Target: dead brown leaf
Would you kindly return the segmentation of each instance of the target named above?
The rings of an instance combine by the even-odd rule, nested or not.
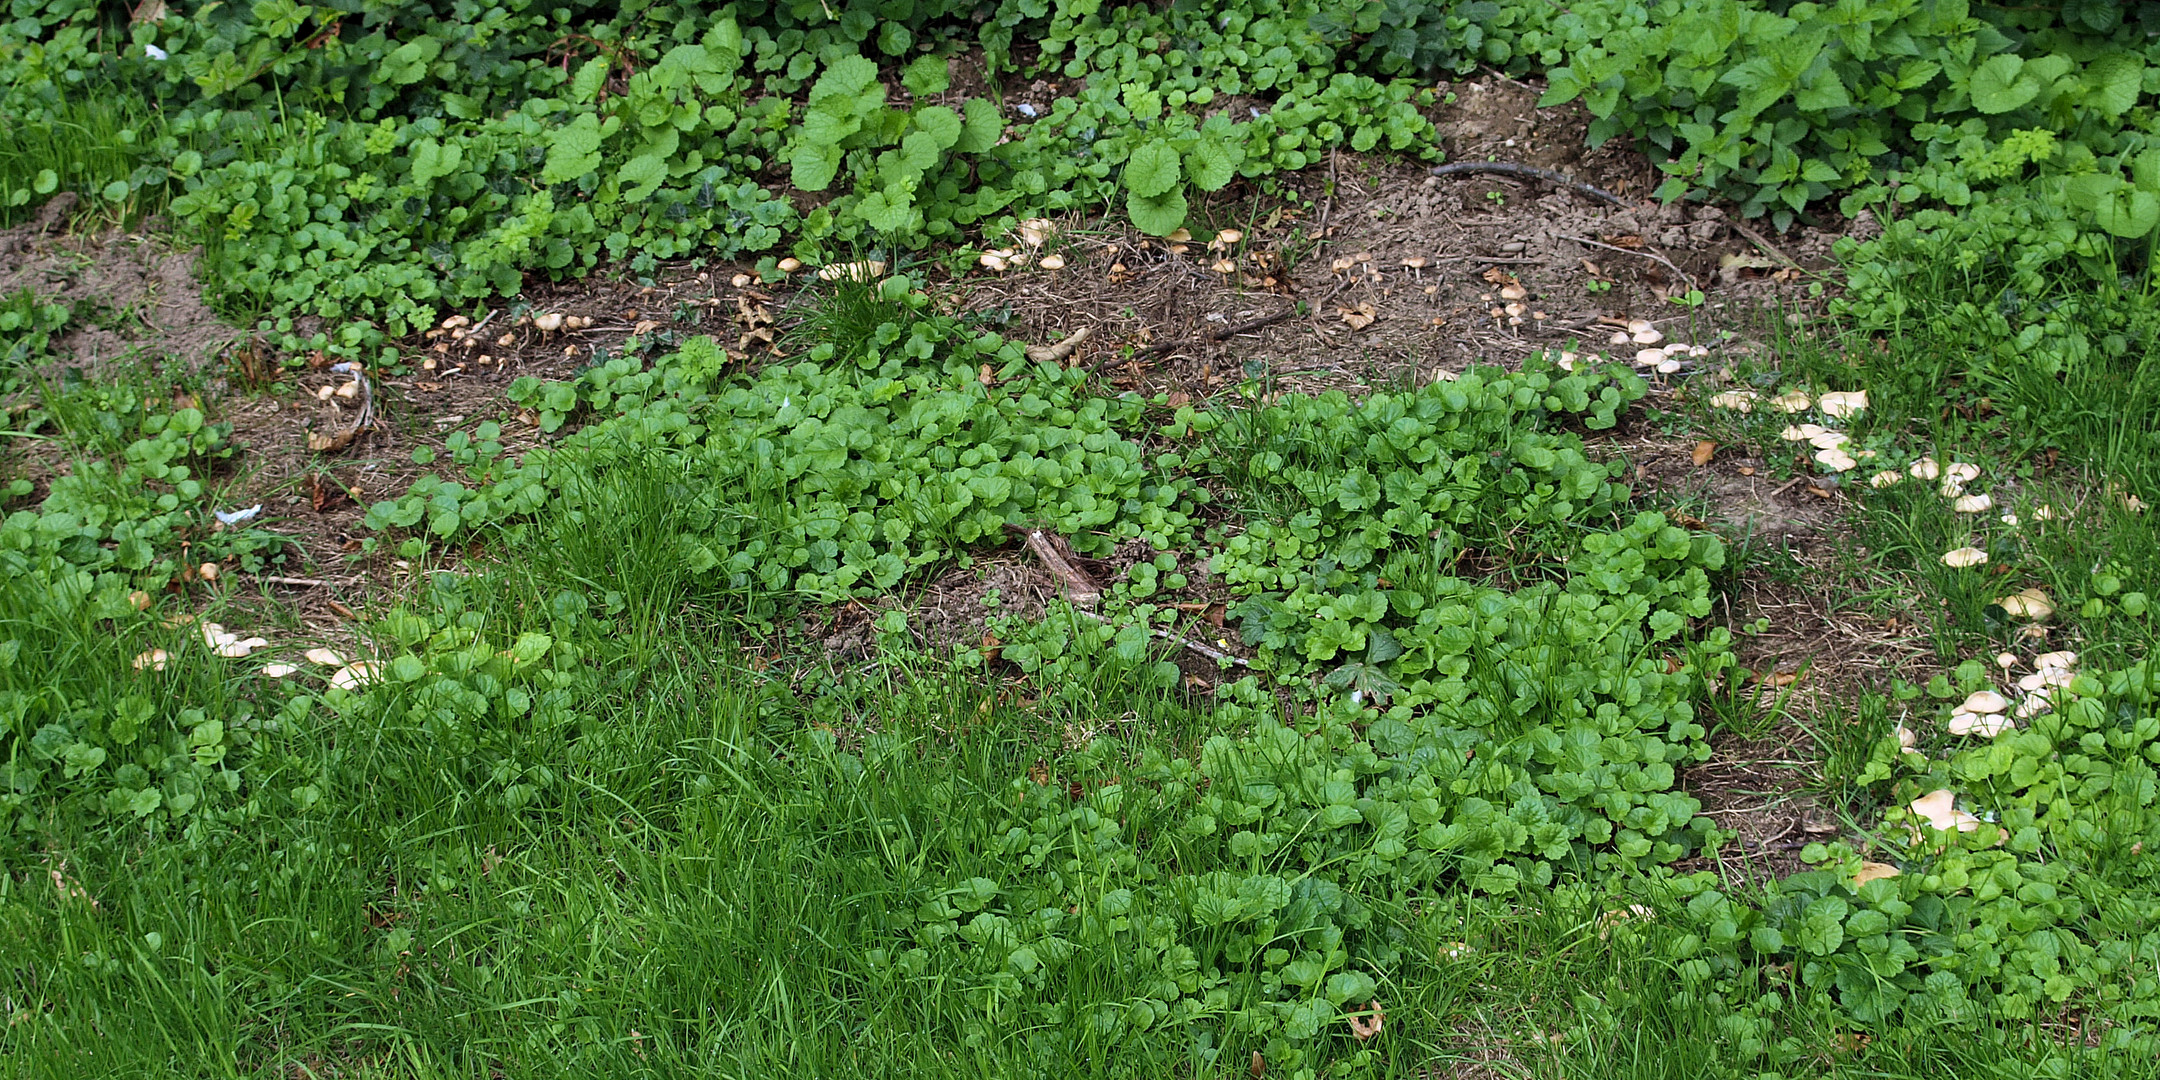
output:
[[[1713,459],[1718,444],[1711,440],[1701,440],[1696,443],[1691,454],[1691,459],[1694,465],[1698,467],[1706,465]]]

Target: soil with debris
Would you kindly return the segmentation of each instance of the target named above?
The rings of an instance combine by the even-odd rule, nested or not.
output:
[[[156,232],[71,233],[65,230],[67,213],[74,205],[72,193],[64,193],[46,204],[33,219],[0,232],[0,296],[28,290],[43,302],[66,303],[72,311],[69,326],[50,343],[61,365],[81,368],[86,376],[110,371],[112,365],[139,359],[197,369],[210,363],[241,336],[206,305],[194,273],[195,253],[176,249]]]

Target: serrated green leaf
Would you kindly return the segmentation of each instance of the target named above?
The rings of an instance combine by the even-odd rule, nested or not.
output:
[[[940,150],[953,148],[960,140],[965,130],[965,124],[958,112],[946,106],[926,106],[915,111],[910,119],[916,131],[929,136]]]
[[[2144,76],[2144,62],[2134,54],[2116,52],[2101,56],[2086,67],[2083,77],[2089,92],[2086,102],[2108,117],[2120,116],[2138,103]]]
[[[576,103],[590,103],[596,100],[605,83],[610,67],[609,62],[601,58],[594,58],[579,66],[568,87],[568,99]]]
[[[822,191],[833,182],[845,152],[837,145],[829,143],[813,143],[798,146],[790,164],[792,185],[803,191]]]
[[[993,104],[981,98],[971,98],[963,104],[964,130],[952,148],[961,153],[981,153],[995,146],[1003,130],[1002,118]]]
[[[1151,236],[1166,236],[1184,225],[1189,209],[1183,190],[1174,188],[1164,194],[1148,197],[1128,193],[1127,205],[1129,215],[1135,226]]]
[[[912,94],[919,97],[944,93],[950,86],[949,64],[946,58],[933,53],[921,56],[904,67],[901,79],[902,85]]]
[[[1225,186],[1235,177],[1237,168],[1243,164],[1245,155],[1243,146],[1237,143],[1211,138],[1201,138],[1185,156],[1185,166],[1194,186],[1205,191],[1215,191]]]
[[[574,180],[596,170],[600,163],[601,128],[597,115],[583,112],[570,123],[549,133],[549,149],[541,177],[542,183],[553,184]]]
[[[431,137],[422,139],[414,144],[412,152],[413,161],[412,180],[417,185],[426,186],[436,179],[454,173],[462,163],[462,147],[454,142],[446,145]]]
[[[1988,114],[1998,114],[2016,109],[2031,101],[2041,90],[2039,79],[2023,77],[2024,60],[2016,55],[2002,54],[1991,58],[1974,69],[1968,85],[1968,91],[1976,110]]]
[[[375,72],[377,79],[394,86],[409,85],[425,77],[428,66],[441,54],[442,42],[431,36],[421,36],[400,46],[382,60]]]
[[[657,153],[643,153],[629,159],[618,169],[617,180],[624,188],[620,197],[626,202],[640,201],[650,196],[667,177],[668,171],[666,159]]]
[[[1123,173],[1123,184],[1133,196],[1145,199],[1166,195],[1176,187],[1180,178],[1179,154],[1167,142],[1154,139],[1135,148],[1126,163]],[[1181,225],[1184,212],[1183,199],[1179,196],[1179,216]]]

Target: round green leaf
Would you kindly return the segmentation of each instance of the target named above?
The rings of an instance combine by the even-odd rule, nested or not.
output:
[[[1159,197],[1171,192],[1180,179],[1179,155],[1167,142],[1153,141],[1136,148],[1127,162],[1123,175],[1124,185],[1133,196],[1145,199]],[[1184,212],[1183,199],[1179,196],[1179,223],[1182,224]]]
[[[1991,58],[1973,71],[1968,88],[1974,107],[1982,113],[1995,114],[2011,111],[2029,102],[2038,94],[2040,87],[2037,79],[2021,77],[2024,60],[2016,55],[2002,54]]]
[[[1153,197],[1143,197],[1136,193],[1128,196],[1127,203],[1128,212],[1136,227],[1151,235],[1166,236],[1184,224],[1189,207],[1182,190],[1174,189],[1165,194]]]
[[[59,182],[59,176],[53,169],[47,168],[39,171],[33,182],[33,190],[40,195],[48,195],[56,190]]]

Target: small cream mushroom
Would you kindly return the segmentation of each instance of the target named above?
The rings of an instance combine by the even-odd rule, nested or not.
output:
[[[1941,483],[1938,490],[1940,495],[1945,499],[1954,500],[1962,497],[1965,493],[1963,484],[1953,479],[1946,478]]]
[[[1992,508],[1992,499],[1987,493],[1963,495],[1955,498],[1953,502],[1953,509],[1959,513],[1975,514],[1984,512]]]
[[[1630,338],[1633,343],[1641,345],[1655,345],[1662,341],[1664,335],[1653,327],[1631,333]]]
[[[1637,351],[1633,361],[1639,366],[1647,366],[1652,367],[1664,363],[1668,358],[1666,350],[1655,348],[1645,348]]]
[[[1930,457],[1922,457],[1913,463],[1908,470],[1909,475],[1916,479],[1930,481],[1937,479],[1942,474],[1939,464]]]
[[[1807,423],[1796,425],[1789,425],[1781,431],[1780,438],[1786,441],[1810,441],[1819,435],[1829,430],[1818,425]]]
[[[1236,264],[1232,259],[1224,258],[1214,262],[1211,267],[1215,272],[1226,275],[1235,272],[1237,268]]]
[[[1056,233],[1056,227],[1051,221],[1041,218],[1032,218],[1020,222],[1015,228],[1015,235],[1022,243],[1032,247],[1041,247]]]
[[[2007,652],[2002,652],[1995,658],[1995,662],[1998,667],[2006,671],[2013,669],[2017,662],[2017,658],[2014,654]]]
[[[2000,694],[1992,690],[1981,690],[1970,694],[1959,707],[1960,711],[1976,714],[1995,714],[2004,712],[2010,703]]]
[[[1624,331],[1615,331],[1608,337],[1608,344],[1615,346],[1624,346],[1629,344],[1633,341],[1631,335]]]
[[[799,259],[792,257],[780,259],[776,267],[781,273],[791,274],[801,269],[803,264]]]
[[[1918,740],[1916,733],[1901,724],[1894,730],[1899,743],[1903,749],[1910,750],[1916,748]]]
[[[2036,588],[2028,588],[1998,599],[1998,604],[2012,617],[2036,620],[2046,620],[2054,611],[2051,601],[2044,592]]]
[[[1241,230],[1227,228],[1219,231],[1212,243],[1224,247],[1228,247],[1239,243],[1245,238]],[[1411,260],[1403,260],[1406,266],[1411,264]]]
[[[1164,239],[1169,242],[1175,244],[1189,243],[1193,237],[1187,228],[1179,227],[1167,235]],[[1369,260],[1369,254],[1363,258]]]
[[[1895,865],[1871,861],[1863,861],[1860,868],[1854,876],[1855,889],[1872,881],[1898,877],[1901,873]]]
[[[1501,288],[1500,295],[1503,300],[1518,301],[1526,299],[1528,294],[1526,289],[1518,284],[1512,283]]]
[[[333,386],[326,385],[319,388],[316,392],[316,396],[318,400],[327,402],[335,395],[337,388]]]
[[[1933,828],[1946,831],[1953,830],[1964,832],[1975,831],[1981,823],[1979,817],[1955,808],[1955,794],[1945,788],[1917,798],[1910,805],[1911,812],[1925,819]]]
[[[1985,564],[1988,560],[1987,554],[1978,548],[1967,546],[1947,552],[1941,557],[1942,564],[1957,568],[1967,568]]]
[[[1737,411],[1744,414],[1750,413],[1759,397],[1753,390],[1731,390],[1714,395],[1707,401],[1712,407]]]
[[[1066,261],[1061,255],[1052,254],[1043,257],[1039,262],[1041,268],[1054,271],[1066,267]]]
[[[318,647],[307,650],[304,655],[310,662],[329,667],[342,667],[346,664],[346,660],[339,652],[326,648]]]
[[[227,632],[223,625],[215,622],[203,622],[198,627],[207,647],[214,649],[228,642],[237,640],[237,635]]]
[[[1626,330],[1631,336],[1655,331],[1654,323],[1645,319],[1633,319],[1626,324]]]
[[[218,563],[213,562],[205,562],[198,567],[198,575],[202,580],[215,582],[221,571]]]
[[[2123,495],[2122,504],[2127,511],[2133,514],[2142,514],[2148,505],[2136,495]]]
[[[2039,669],[2055,668],[2068,669],[2073,668],[2077,662],[2078,654],[2073,651],[2061,650],[2042,654],[2034,658],[2034,666]]]
[[[1006,256],[996,251],[985,251],[978,258],[979,265],[991,270],[1001,272],[1008,269],[1009,264]]]
[[[154,648],[137,656],[133,661],[133,667],[137,670],[149,670],[161,672],[166,670],[169,655],[166,650],[159,648]]]
[[[1952,714],[1947,728],[1951,734],[1960,736],[1975,735],[1985,738],[1992,738],[2006,731],[2014,730],[2015,724],[2006,716],[1999,713],[1984,714],[1958,711]]]
[[[1980,467],[1976,464],[1960,462],[1954,462],[1944,468],[1943,474],[1946,479],[1961,483],[1969,483],[1979,477],[1981,473]]]
[[[294,665],[283,663],[272,663],[264,666],[262,673],[266,676],[273,678],[286,678],[298,673],[301,669]]]
[[[731,279],[731,286],[739,289],[749,286],[755,279],[749,273],[736,273]]]
[[[1401,259],[1401,266],[1414,271],[1421,270],[1431,264],[1430,260],[1423,256],[1414,256]]]
[[[1811,436],[1808,440],[1813,447],[1820,450],[1828,450],[1842,448],[1849,440],[1849,436],[1841,432],[1830,430],[1822,430]]]
[[[565,316],[560,313],[550,312],[541,314],[533,317],[533,324],[535,328],[544,332],[551,333],[559,330],[564,326]]]
[[[373,661],[358,661],[342,667],[331,675],[329,681],[333,687],[349,690],[359,690],[381,677],[381,665]]]
[[[1866,391],[1828,392],[1818,399],[1817,405],[1825,415],[1833,417],[1847,417],[1865,410],[1868,406]]]
[[[1879,489],[1887,488],[1896,485],[1904,478],[1903,474],[1895,470],[1884,470],[1876,473],[1870,480],[1872,486]]]
[[[1669,354],[1667,358],[1656,365],[1654,370],[1659,374],[1668,375],[1675,374],[1681,371],[1684,365],[1683,361]]]
[[[840,264],[830,264],[819,269],[816,275],[820,281],[829,282],[844,280],[859,282],[868,282],[882,274],[886,264],[878,259]]]
[[[131,606],[138,610],[148,610],[152,605],[152,599],[147,592],[140,590],[134,590],[127,595]]]
[[[1999,520],[2005,525],[2013,528],[2018,527],[2021,523],[2019,517],[2014,513],[2005,513],[2000,516]]]
[[[1577,356],[1573,351],[1563,351],[1558,354],[1556,363],[1563,371],[1572,371],[1576,370]]]
[[[580,330],[590,328],[594,321],[590,316],[566,316],[564,324],[567,329]]]
[[[2037,504],[2032,511],[2032,518],[2037,521],[2047,521],[2054,520],[2057,516],[2057,511],[2048,504]]]
[[[235,639],[223,642],[213,647],[213,651],[220,657],[229,658],[239,658],[246,657],[258,648],[266,647],[269,643],[266,639],[259,637],[251,637],[243,639]]]
[[[1772,403],[1781,411],[1788,413],[1794,413],[1804,411],[1811,406],[1812,401],[1806,393],[1797,390],[1793,390],[1772,399]]]
[[[2052,708],[2052,688],[2042,687],[2030,692],[2019,702],[2015,710],[2015,716],[2020,719],[2028,719]]]
[[[1841,449],[1833,448],[1817,450],[1812,457],[1815,461],[1834,472],[1845,472],[1858,466],[1858,461]]]

